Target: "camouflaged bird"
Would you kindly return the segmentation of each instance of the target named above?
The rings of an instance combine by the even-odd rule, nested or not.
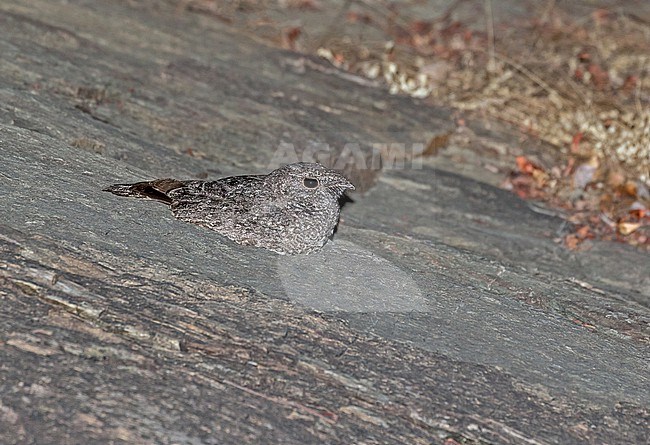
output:
[[[347,189],[353,190],[354,186],[341,174],[316,163],[293,163],[280,168],[266,175],[251,175],[227,177],[213,181],[162,179],[131,184],[117,184],[104,189],[116,195],[158,200],[169,205],[174,216],[178,219],[209,228],[240,244],[266,248],[281,254],[296,254],[312,252],[321,248],[332,234],[338,222],[340,210],[339,200]]]

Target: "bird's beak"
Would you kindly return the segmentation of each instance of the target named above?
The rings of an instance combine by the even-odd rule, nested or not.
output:
[[[347,190],[354,190],[355,186],[346,178],[341,175],[337,175],[334,177],[330,177],[328,181],[326,182],[326,186],[331,189],[337,190],[341,194]]]
[[[355,186],[349,181],[346,178],[343,183],[339,186],[346,189],[355,190]]]

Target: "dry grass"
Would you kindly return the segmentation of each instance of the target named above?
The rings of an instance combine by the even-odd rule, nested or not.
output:
[[[402,18],[408,27],[399,29],[394,27],[387,51],[347,37],[329,39],[327,48],[320,49],[320,55],[332,54],[332,61],[345,68],[372,78],[383,76],[391,92],[434,98],[436,102],[464,110],[475,110],[514,124],[563,151],[589,158],[593,156],[603,165],[619,164],[629,177],[650,183],[650,25],[631,18],[598,9],[580,24],[552,8],[542,17],[495,31],[493,45],[490,32],[476,32],[452,20],[424,22]]]

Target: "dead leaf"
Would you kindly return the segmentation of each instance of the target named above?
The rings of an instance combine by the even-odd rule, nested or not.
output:
[[[366,13],[362,13],[355,11],[349,11],[346,16],[346,18],[347,22],[352,23],[356,23],[371,24],[373,21],[370,15]]]
[[[636,182],[632,181],[628,181],[624,184],[623,189],[623,191],[630,196],[635,197],[637,196],[638,190]]]
[[[619,233],[625,236],[629,235],[639,229],[642,225],[641,223],[621,222],[620,221],[617,225],[617,229]]]
[[[596,88],[596,89],[600,90],[604,90],[609,84],[609,74],[598,65],[593,63],[588,66],[587,71],[591,74],[592,78],[592,82]]]
[[[420,156],[426,157],[427,156],[435,156],[441,148],[447,147],[451,134],[452,133],[445,133],[443,134],[433,136]]]
[[[576,235],[580,238],[582,239],[593,238],[594,236],[592,232],[590,227],[585,225],[576,231]]]
[[[547,182],[549,178],[548,174],[542,170],[538,169],[534,169],[532,173],[532,177],[535,181],[536,185],[539,187],[544,187]]]
[[[543,170],[524,156],[517,156],[516,161],[517,167],[521,173],[524,173],[530,175],[536,170]]]
[[[645,218],[646,216],[650,216],[650,213],[648,213],[648,210],[644,205],[637,201],[636,201],[630,206],[630,210],[628,212],[631,217],[636,219],[639,220]]]
[[[569,234],[564,237],[563,242],[563,243],[567,249],[571,250],[576,250],[581,241],[577,236],[573,234]]]
[[[622,86],[621,85],[621,90],[622,90],[628,93],[631,93],[635,91],[637,87],[639,81],[639,77],[635,75],[629,75],[625,80]]]
[[[296,41],[302,33],[301,27],[291,27],[283,30],[282,35],[282,46],[287,49],[296,50]]]
[[[582,132],[578,132],[574,134],[571,145],[570,149],[572,153],[576,154],[580,153],[579,145],[582,139],[583,139],[584,133]]]

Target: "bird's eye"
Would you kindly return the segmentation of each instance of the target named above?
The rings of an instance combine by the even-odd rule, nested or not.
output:
[[[315,178],[308,178],[310,177],[306,178],[303,181],[304,186],[309,189],[313,189],[319,186],[319,180]]]

